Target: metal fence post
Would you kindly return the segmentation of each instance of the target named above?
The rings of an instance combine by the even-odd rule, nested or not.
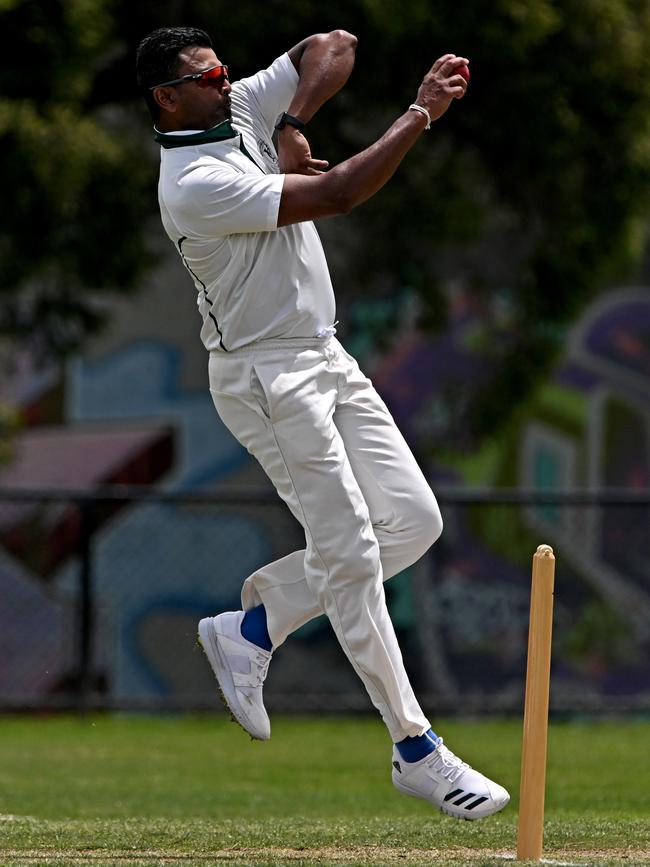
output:
[[[79,552],[80,558],[79,581],[78,638],[78,674],[76,686],[76,706],[81,711],[88,706],[93,688],[93,643],[94,617],[92,539],[95,528],[95,509],[94,502],[90,500],[78,501],[80,517],[79,530]]]

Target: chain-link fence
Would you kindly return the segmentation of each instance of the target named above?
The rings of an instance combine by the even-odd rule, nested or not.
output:
[[[84,707],[165,709],[219,707],[213,677],[195,642],[197,621],[203,616],[238,607],[242,580],[261,565],[304,546],[302,530],[272,491],[243,490],[181,495],[114,488],[100,493],[0,491],[0,709]],[[468,713],[520,710],[523,699],[531,559],[538,543],[552,544],[557,560],[551,705],[557,711],[623,712],[650,711],[650,496],[627,491],[557,492],[438,490],[445,526],[442,539],[418,564],[386,583],[388,601],[412,681],[426,711]],[[337,711],[370,709],[369,700],[335,640],[327,621],[322,617],[305,625],[276,652],[264,691],[270,710]]]

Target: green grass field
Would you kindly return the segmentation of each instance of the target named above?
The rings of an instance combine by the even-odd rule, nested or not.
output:
[[[121,716],[0,718],[0,864],[5,865],[181,865],[352,864],[504,865],[515,851],[521,726],[517,721],[434,721],[452,749],[509,788],[514,798],[503,813],[479,822],[458,822],[394,790],[390,781],[390,746],[383,726],[372,718],[275,718],[270,742],[253,742],[222,715],[199,717],[153,717]],[[604,865],[650,864],[650,723],[644,722],[554,724],[550,730],[544,858],[553,863]]]

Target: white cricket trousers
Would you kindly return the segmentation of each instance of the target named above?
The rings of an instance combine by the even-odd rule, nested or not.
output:
[[[325,611],[343,649],[383,719],[394,742],[426,732],[430,726],[413,693],[385,601],[383,581],[415,562],[441,534],[442,522],[438,505],[406,442],[376,390],[335,337],[264,341],[227,353],[211,353],[209,363],[210,390],[219,416],[238,440],[257,459],[305,531],[306,547],[262,568],[247,578],[241,596],[245,611],[262,602],[266,610],[269,635],[275,649],[290,633]]]

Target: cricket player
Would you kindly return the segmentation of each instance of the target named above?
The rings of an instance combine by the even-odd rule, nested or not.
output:
[[[381,189],[426,129],[466,92],[467,81],[459,72],[468,59],[445,53],[427,72],[414,99],[381,138],[365,150],[329,170],[326,161],[312,157],[305,131],[321,105],[340,90],[352,71],[357,39],[343,30],[309,36],[254,76],[231,83],[226,61],[215,53],[209,34],[193,27],[159,28],[142,40],[137,53],[137,77],[155,124],[155,137],[161,146],[159,201],[163,225],[195,284],[202,323],[201,338],[209,354],[209,384],[215,407],[224,424],[259,462],[305,531],[306,547],[256,571],[243,583],[242,610],[201,619],[198,636],[230,711],[252,738],[269,739],[271,726],[263,702],[263,683],[274,651],[299,627],[324,611],[341,646],[384,721],[393,743],[392,780],[401,792],[425,799],[454,818],[477,819],[501,810],[510,799],[507,791],[464,763],[435,735],[412,690],[386,605],[383,582],[420,558],[442,532],[438,503],[383,401],[335,336],[335,300],[326,260],[313,219],[346,214]]]

